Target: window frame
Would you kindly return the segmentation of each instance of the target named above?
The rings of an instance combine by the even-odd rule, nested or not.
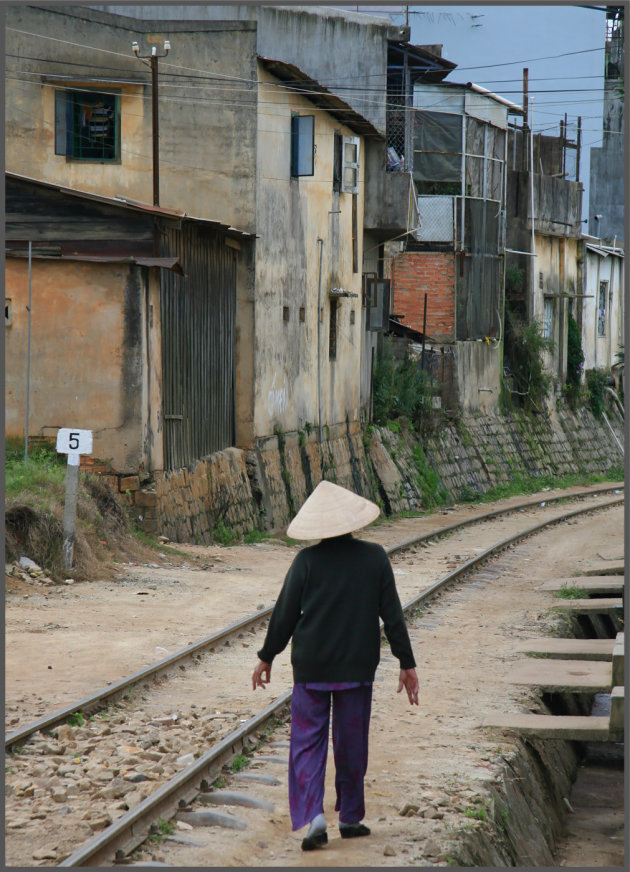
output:
[[[341,170],[340,191],[343,193],[358,194],[359,188],[360,150],[360,137],[343,135],[341,138]],[[356,160],[346,160],[346,148],[347,144],[356,148]],[[345,180],[346,173],[346,169],[354,170],[356,174],[355,184],[347,184]]]
[[[599,280],[597,307],[597,338],[606,338],[607,334],[608,310],[608,302],[609,280]],[[603,307],[601,304],[603,298]]]
[[[119,89],[105,91],[101,88],[76,87],[78,88],[54,88],[54,154],[65,156],[67,161],[82,163],[121,164],[121,93]],[[78,136],[76,118],[77,108],[81,109],[81,94],[102,99],[112,105],[114,130],[113,135],[113,156],[95,155],[81,155],[77,146]]]
[[[310,177],[314,176],[315,140],[315,115],[303,115],[293,112],[291,116],[290,159],[290,178]],[[304,153],[300,145],[308,136],[308,129],[310,125],[310,143],[311,147],[310,156],[310,172],[309,169],[309,153]],[[304,170],[302,161],[307,161],[307,166]]]
[[[543,320],[543,337],[552,341],[554,333],[555,309],[555,302],[554,297],[546,296],[544,297]]]
[[[335,298],[329,298],[329,360],[334,362],[337,358],[338,330],[339,308],[339,301]]]

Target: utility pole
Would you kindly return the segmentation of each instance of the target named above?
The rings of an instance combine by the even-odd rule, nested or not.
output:
[[[153,174],[153,206],[159,206],[159,123],[158,100],[158,61],[159,57],[165,57],[171,48],[169,40],[164,40],[164,54],[158,55],[156,45],[152,46],[150,55],[140,55],[138,42],[134,41],[132,44],[132,48],[136,56],[140,59],[150,59],[152,83],[152,128]]]
[[[529,162],[527,153],[529,124],[528,97],[528,68],[523,68],[523,125],[522,148],[522,169],[526,170]]]

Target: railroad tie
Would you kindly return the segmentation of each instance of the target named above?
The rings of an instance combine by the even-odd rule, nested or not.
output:
[[[274,812],[274,805],[269,801],[243,793],[221,790],[200,793],[196,800],[203,805],[231,805],[262,809],[270,812]]]
[[[183,812],[179,812],[175,818],[189,824],[194,827],[211,827],[216,826],[224,828],[239,830],[245,830],[248,824],[243,820],[232,815],[220,812],[203,810],[204,811]]]

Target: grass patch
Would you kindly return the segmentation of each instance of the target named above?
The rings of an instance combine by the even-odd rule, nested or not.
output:
[[[235,773],[239,772],[247,766],[250,762],[248,757],[244,754],[237,754],[233,760],[230,766],[231,771]]]
[[[244,543],[249,545],[254,544],[260,543],[266,540],[268,537],[264,532],[258,529],[255,529],[245,534],[244,539]]]
[[[213,541],[224,546],[230,546],[235,543],[236,537],[233,530],[225,524],[222,518],[218,517],[215,523],[212,532]]]
[[[416,469],[418,480],[418,484],[421,491],[423,504],[430,508],[439,505],[444,505],[449,501],[449,497],[448,493],[441,483],[440,478],[436,470],[433,469],[421,445],[417,444],[413,446],[413,457]]]
[[[190,555],[174,547],[158,541],[148,533],[139,528],[133,528],[131,532],[134,538],[143,545],[157,551],[170,555],[187,558],[189,559]]]
[[[546,488],[555,489],[569,488],[578,485],[589,485],[606,482],[623,482],[624,476],[623,469],[614,467],[608,470],[607,474],[588,474],[580,473],[557,477],[552,475],[530,476],[515,475],[511,482],[488,489],[485,493],[481,493],[470,487],[465,487],[460,490],[458,497],[460,502],[485,503],[509,497],[536,493]]]
[[[585,598],[585,592],[581,590],[574,586],[566,585],[560,590],[555,592],[554,597],[569,599],[581,599]]]
[[[66,458],[58,455],[51,444],[34,444],[26,463],[23,458],[23,443],[8,439],[5,451],[5,562],[17,562],[23,554],[33,560],[54,580],[59,581],[71,574],[76,581],[106,575],[113,569],[112,560],[137,559],[142,555],[142,545],[133,536],[134,529],[128,510],[120,503],[112,490],[100,476],[80,471],[77,496],[76,533],[73,554],[73,565],[69,574],[63,566],[63,519],[65,498]]]
[[[75,727],[79,727],[83,726],[85,722],[85,718],[82,712],[74,712],[68,719],[68,725]]]

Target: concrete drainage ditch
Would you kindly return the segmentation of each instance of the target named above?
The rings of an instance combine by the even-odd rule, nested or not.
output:
[[[444,856],[450,864],[464,866],[624,866],[623,635],[623,606],[612,608],[610,600],[599,609],[580,606],[585,600],[564,600],[558,625],[558,635],[524,647],[534,658],[533,680],[523,680],[535,694],[535,714],[494,716],[483,726],[502,731],[508,750],[502,754],[505,766],[485,790],[483,806],[479,807],[478,821],[451,841]],[[563,679],[545,678],[544,672],[552,672],[555,662]],[[585,652],[583,660],[569,660],[580,651]]]

